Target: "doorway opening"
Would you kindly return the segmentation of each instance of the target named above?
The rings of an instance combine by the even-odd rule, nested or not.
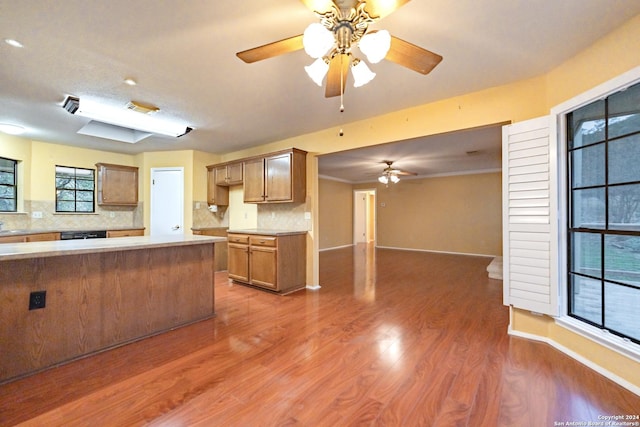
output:
[[[361,243],[375,243],[376,237],[376,218],[375,220],[376,193],[376,189],[365,189],[361,190],[354,190],[354,207],[353,211],[354,215],[353,221],[354,225],[353,227],[354,233],[353,241],[354,245]]]

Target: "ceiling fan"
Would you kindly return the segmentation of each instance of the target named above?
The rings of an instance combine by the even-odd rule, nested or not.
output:
[[[417,175],[417,173],[403,170],[395,168],[391,165],[395,162],[387,160],[385,160],[380,163],[384,163],[387,165],[384,169],[380,177],[378,177],[378,181],[386,185],[390,183],[396,183],[400,181],[399,175],[400,176]]]
[[[371,64],[386,59],[420,73],[426,75],[442,60],[442,56],[390,35],[386,30],[376,31],[369,31],[369,26],[410,1],[406,0],[300,0],[320,18],[320,22],[309,25],[303,34],[281,40],[243,51],[236,54],[244,62],[251,63],[303,49],[316,61],[305,69],[314,82],[321,86],[326,75],[325,97],[331,97],[343,95],[349,67],[351,68],[355,87],[361,86],[369,82],[375,75],[360,58],[356,57],[352,49],[356,45]]]

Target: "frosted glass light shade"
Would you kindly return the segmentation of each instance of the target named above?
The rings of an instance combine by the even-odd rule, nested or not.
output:
[[[378,178],[378,180],[379,182],[386,185],[389,181],[387,176],[385,175],[383,175]]]
[[[322,86],[323,80],[329,69],[329,64],[327,64],[323,58],[317,58],[311,65],[303,67],[308,75],[318,86]]]
[[[369,69],[365,62],[361,61],[354,61],[351,68],[352,74],[354,78],[354,87],[360,87],[366,84],[372,80],[376,75],[376,74]]]
[[[365,55],[370,63],[377,63],[384,59],[389,50],[391,41],[391,36],[387,30],[381,30],[376,32],[365,34],[359,42],[358,47]]]
[[[320,23],[311,23],[305,30],[303,34],[303,45],[306,53],[313,58],[320,58],[326,54],[333,46],[335,42],[335,39],[332,33]]]
[[[394,174],[390,175],[390,180],[393,182],[391,183],[396,183],[400,181],[400,180],[397,175],[392,175]]]

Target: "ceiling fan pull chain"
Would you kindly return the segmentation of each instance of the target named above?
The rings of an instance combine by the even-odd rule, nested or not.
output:
[[[344,97],[344,74],[342,70],[343,70],[343,55],[340,55],[340,78],[341,88],[340,98],[341,102],[340,111],[342,114],[344,111],[344,101],[343,103]]]

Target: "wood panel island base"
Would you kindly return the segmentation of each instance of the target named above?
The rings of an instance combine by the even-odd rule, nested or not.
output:
[[[214,316],[214,243],[225,239],[199,236],[141,237],[6,244],[0,247],[0,382],[5,382],[67,361]],[[33,303],[44,302],[44,308],[33,309]]]

